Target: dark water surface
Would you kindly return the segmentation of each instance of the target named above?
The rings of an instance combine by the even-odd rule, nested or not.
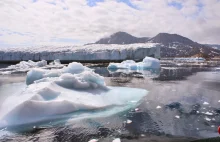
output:
[[[104,118],[94,118],[76,121],[67,125],[61,125],[51,128],[47,126],[39,128],[35,128],[31,131],[19,133],[5,129],[0,130],[0,141],[63,141],[86,142],[92,139],[98,139],[101,141],[111,142],[116,138],[120,138],[122,142],[167,141],[185,142],[203,138],[218,137],[217,128],[220,124],[220,67],[162,67],[161,70],[149,70],[143,73],[123,71],[119,70],[113,71],[108,71],[106,67],[92,66],[88,66],[96,70],[95,72],[105,77],[106,83],[109,86],[120,86],[145,89],[149,91],[148,95],[142,100],[140,105],[136,109]],[[25,74],[19,74],[17,75],[5,75],[0,77],[0,105],[8,95],[11,95],[16,86],[25,86]],[[8,90],[13,85],[12,92],[4,90]],[[129,119],[132,123],[127,123]]]

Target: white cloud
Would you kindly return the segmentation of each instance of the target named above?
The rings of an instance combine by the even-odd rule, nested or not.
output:
[[[123,31],[128,32],[136,36],[144,36],[151,37],[161,32],[177,33],[190,38],[196,41],[204,43],[220,43],[219,38],[220,40],[220,2],[217,0],[130,0],[131,2],[137,9],[130,7],[124,3],[113,0],[105,0],[105,2],[100,2],[92,7],[88,6],[86,0],[39,0],[33,3],[33,0],[0,0],[0,42],[4,42],[6,44],[21,45],[26,43],[35,45],[42,44],[58,44],[58,42],[51,42],[51,39],[72,39],[78,41],[75,43],[84,43],[93,42],[104,36],[106,36],[118,31]],[[169,6],[168,3],[174,1],[182,4],[182,8],[179,10],[173,6]],[[22,35],[4,32],[1,30],[7,30],[24,34]]]

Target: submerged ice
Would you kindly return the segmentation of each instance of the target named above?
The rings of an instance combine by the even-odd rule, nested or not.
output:
[[[84,117],[90,117],[97,112],[106,112],[107,109],[110,112],[117,113],[135,107],[142,98],[147,94],[147,90],[132,88],[114,87],[110,87],[105,85],[104,77],[101,76],[95,73],[90,69],[86,67],[79,63],[73,62],[66,67],[56,70],[34,69],[28,72],[26,81],[28,85],[23,91],[13,95],[7,98],[2,105],[0,109],[0,118],[1,122],[0,126],[9,126],[18,125],[41,122],[49,120],[59,119],[63,118]],[[105,113],[101,113],[101,115],[108,115]]]

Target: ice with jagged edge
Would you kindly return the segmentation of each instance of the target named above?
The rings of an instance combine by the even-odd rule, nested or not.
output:
[[[120,63],[110,63],[107,68],[112,73],[117,72],[130,73],[137,72],[142,74],[144,78],[145,77],[158,77],[160,72],[160,61],[157,59],[150,57],[145,57],[142,62],[136,62],[132,60],[126,60]]]
[[[46,61],[52,60],[59,59],[62,61],[101,61],[99,60],[106,61],[124,60],[128,59],[137,60],[142,59],[146,56],[153,56],[157,58],[160,58],[160,51],[161,45],[156,43],[138,43],[134,44],[126,44],[122,45],[116,44],[89,44],[85,45],[65,46],[43,46],[45,47],[39,46],[35,47],[5,48],[0,48],[0,60],[3,61],[11,61],[34,60],[48,60]]]
[[[44,60],[35,62],[30,60],[26,61],[21,61],[20,63],[13,65],[7,66],[9,67],[5,68],[0,69],[0,74],[3,75],[17,73],[24,73],[28,71],[33,68],[56,68],[63,67],[63,65],[59,62],[61,61],[57,59],[55,60],[48,65],[47,63],[48,62]]]
[[[147,91],[143,89],[130,88],[118,87],[111,87],[105,85],[104,77],[101,76],[95,73],[90,69],[86,67],[79,63],[73,62],[68,65],[68,66],[61,69],[53,70],[39,69],[37,68],[33,69],[27,73],[27,78],[26,82],[28,86],[18,93],[8,97],[1,106],[0,111],[0,127],[9,126],[14,126],[28,124],[39,123],[52,120],[67,118],[75,119],[85,118],[89,118],[99,116],[105,116],[110,115],[124,111],[132,108],[136,106],[140,101],[147,93]]]

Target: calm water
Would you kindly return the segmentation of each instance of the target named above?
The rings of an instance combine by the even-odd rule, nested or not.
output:
[[[47,126],[34,129],[31,131],[20,133],[3,129],[0,132],[0,141],[64,141],[85,142],[91,139],[98,139],[101,141],[111,141],[115,138],[121,138],[121,142],[131,142],[152,140],[153,141],[189,141],[202,138],[214,137],[218,136],[217,132],[217,128],[220,124],[220,69],[216,67],[209,68],[205,67],[164,67],[160,70],[150,70],[142,73],[117,70],[118,71],[108,71],[106,67],[92,66],[88,66],[96,70],[95,72],[105,77],[106,83],[109,86],[121,86],[146,89],[150,92],[148,94],[143,100],[136,110],[130,110],[126,112],[103,118],[94,118],[75,121],[67,125],[59,125],[55,127],[49,127]],[[19,87],[25,87],[25,74],[17,74],[15,75],[5,75],[0,77],[0,104]],[[131,119],[132,123],[126,123],[126,121]]]

